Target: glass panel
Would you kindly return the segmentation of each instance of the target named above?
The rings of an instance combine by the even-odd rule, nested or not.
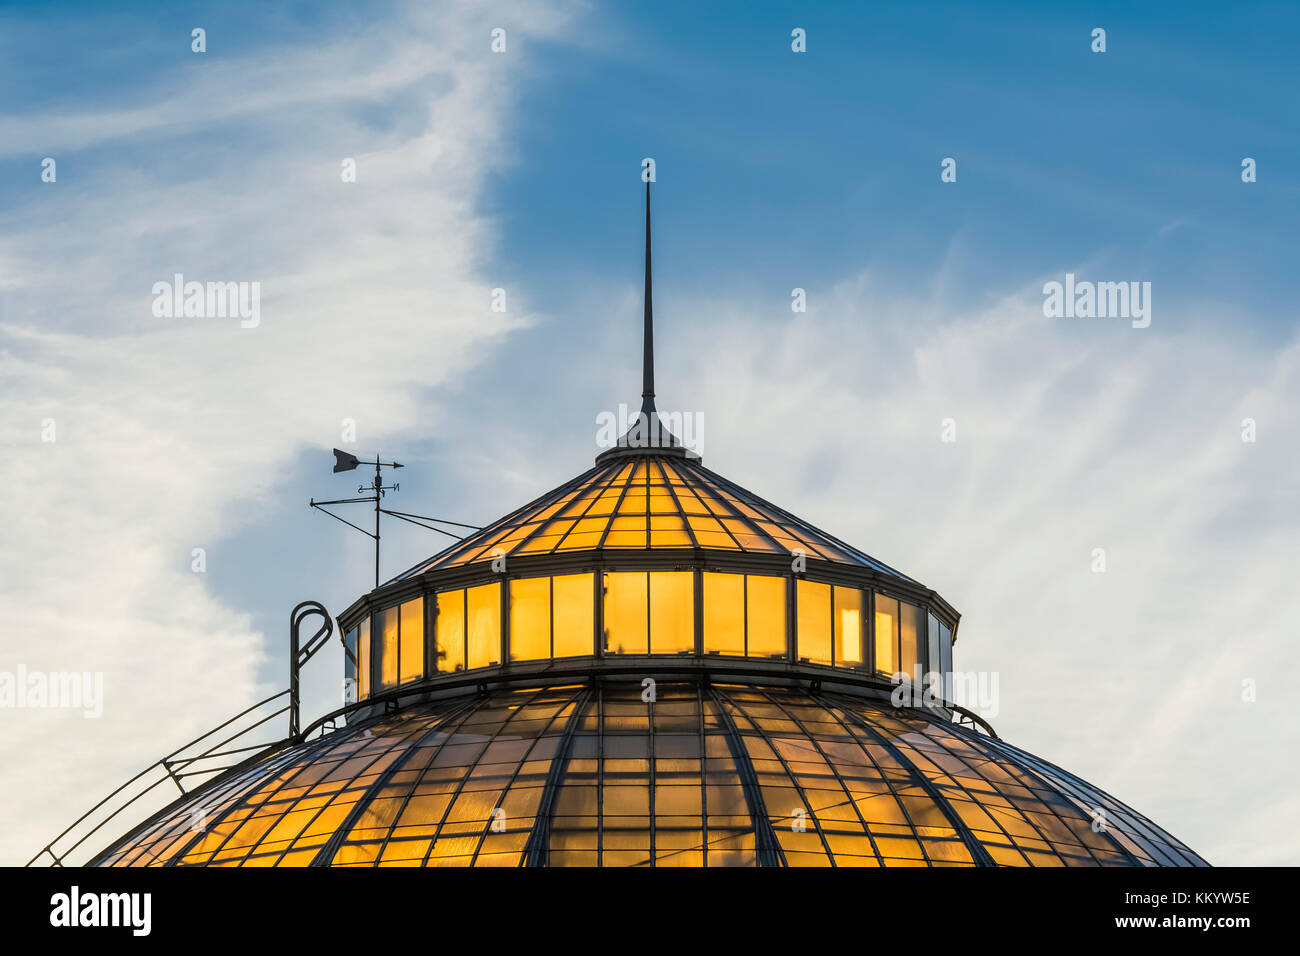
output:
[[[358,686],[357,691],[358,699],[365,698],[370,692],[371,654],[371,619],[367,617],[359,623],[358,632]]]
[[[744,575],[708,572],[703,574],[704,649],[706,653],[745,655],[745,580]]]
[[[553,577],[553,652],[555,657],[578,656],[589,656],[593,654],[594,642],[594,583],[592,574],[576,574]]]
[[[444,673],[465,669],[465,594],[463,590],[440,593],[436,595],[438,614],[436,624],[436,658],[438,671]]]
[[[928,654],[926,667],[927,673],[939,673],[941,658],[939,647],[939,620],[932,614],[927,615],[928,623]]]
[[[856,588],[834,587],[834,661],[837,665],[857,667],[862,664],[862,592]]]
[[[898,601],[879,594],[875,595],[875,671],[891,676],[899,670],[897,645],[898,631],[896,624],[898,617]]]
[[[644,654],[648,652],[647,628],[648,624],[648,578],[645,572],[613,572],[605,574],[604,620],[604,645],[607,653],[617,654],[636,653]]]
[[[500,607],[501,593],[499,584],[494,583],[466,589],[467,621],[467,667],[472,669],[500,662]]]
[[[345,703],[354,702],[357,698],[357,646],[358,628],[354,627],[346,632],[344,639],[345,652],[344,671]]]
[[[899,669],[915,675],[921,672],[918,666],[920,647],[919,643],[922,624],[922,611],[920,607],[899,601],[900,617],[899,623],[900,635],[900,646]]]
[[[394,606],[383,610],[379,616],[379,686],[383,689],[397,685],[399,675],[398,668],[398,608]]]
[[[423,598],[416,598],[401,605],[400,612],[400,681],[404,683],[422,678],[424,674],[424,643]]]
[[[538,660],[550,657],[550,636],[551,622],[550,599],[550,578],[512,579],[509,584],[510,614],[509,647],[511,660]]]
[[[797,584],[798,657],[814,663],[831,664],[831,585],[801,580]]]
[[[788,653],[786,637],[786,607],[787,579],[783,577],[746,575],[746,602],[747,654],[752,657],[786,657]]]
[[[651,653],[668,654],[694,651],[694,572],[650,572],[650,601]]]
[[[947,702],[952,700],[952,647],[951,630],[941,623],[940,628],[940,637],[941,671],[943,675],[944,698]]]

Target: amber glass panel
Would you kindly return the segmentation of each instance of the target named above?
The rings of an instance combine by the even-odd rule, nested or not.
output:
[[[554,577],[552,597],[553,611],[553,652],[555,657],[582,656],[592,656],[594,644],[594,584],[592,574],[574,574]]]
[[[424,641],[423,598],[417,598],[400,605],[400,681],[404,683],[420,679],[424,674]]]
[[[801,580],[797,584],[798,657],[819,664],[830,664],[832,659],[831,626],[831,585]]]
[[[878,594],[875,597],[875,670],[890,676],[899,670],[897,646],[898,632],[897,624],[898,618],[898,601]]]
[[[465,669],[465,592],[461,590],[440,593],[436,596],[438,612],[436,627],[436,640],[437,670],[443,673]]]
[[[939,637],[939,620],[932,614],[927,615],[928,651],[926,659],[926,672],[931,673],[938,672],[940,664]]]
[[[706,653],[716,653],[732,655],[745,655],[745,580],[743,575],[706,572],[703,576],[703,589],[704,649]]]
[[[746,580],[747,640],[747,654],[751,657],[785,657],[788,653],[786,637],[786,607],[787,579],[782,577],[753,575],[747,575]]]
[[[551,614],[550,609],[550,578],[511,579],[509,586],[510,602],[510,626],[509,639],[511,660],[536,660],[548,658],[551,652],[550,645]]]
[[[650,572],[650,609],[651,653],[668,654],[694,651],[694,572]]]
[[[467,668],[485,667],[500,660],[500,584],[494,583],[466,589],[467,620]]]
[[[605,645],[606,652],[616,654],[643,654],[648,652],[647,624],[648,578],[645,572],[612,572],[605,575],[604,617]]]
[[[379,616],[379,687],[384,688],[395,686],[398,682],[399,670],[398,666],[399,660],[398,629],[399,619],[397,607],[391,607],[382,611]]]
[[[914,675],[919,673],[918,663],[919,639],[921,632],[922,611],[921,607],[898,601],[900,614],[899,623],[899,642],[900,650],[898,668]]]
[[[835,661],[837,665],[856,667],[862,664],[862,592],[856,588],[834,587],[834,647]]]
[[[371,654],[371,619],[367,617],[360,622],[358,630],[358,699],[368,696],[370,692]]]

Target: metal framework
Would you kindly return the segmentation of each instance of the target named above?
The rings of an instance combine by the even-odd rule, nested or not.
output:
[[[206,826],[191,826],[193,797],[157,814],[95,859],[94,863],[173,866],[220,862],[270,865],[501,864],[522,866],[726,864],[778,866],[820,861],[832,865],[984,865],[1015,862],[1037,865],[1204,865],[1200,858],[1145,818],[1098,789],[1003,742],[917,711],[899,710],[856,693],[809,693],[808,682],[788,686],[665,677],[649,702],[639,681],[596,677],[576,683],[500,685],[386,707],[355,708],[348,727],[284,749],[233,770],[205,787]],[[1093,827],[1097,813],[1105,814],[1107,827]]]

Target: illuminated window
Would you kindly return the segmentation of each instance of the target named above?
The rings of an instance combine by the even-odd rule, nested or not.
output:
[[[704,600],[704,649],[706,653],[756,657],[785,657],[787,653],[786,640],[786,579],[781,577],[708,572],[703,574]]]
[[[465,666],[465,591],[459,590],[437,594],[436,645],[436,664],[438,672],[445,673],[463,670]]]
[[[510,581],[509,589],[510,601],[510,659],[514,661],[544,659],[551,656],[551,578],[525,578]]]
[[[940,666],[941,656],[939,646],[939,620],[932,614],[927,614],[928,653],[926,667],[927,673],[938,673]]]
[[[862,618],[863,598],[861,590],[854,588],[834,587],[834,661],[835,665],[856,667],[862,665]]]
[[[898,653],[898,635],[899,601],[876,593],[875,598],[874,634],[875,670],[880,673],[891,676],[899,670]]]
[[[423,598],[417,598],[400,605],[400,654],[399,658],[400,682],[405,683],[421,679],[424,675],[424,611]]]
[[[607,654],[648,654],[648,575],[644,572],[627,573],[612,572],[605,575],[604,600],[604,647]]]
[[[818,664],[830,664],[832,660],[832,610],[830,585],[800,579],[797,583],[797,642],[799,659]]]
[[[759,575],[745,575],[747,655],[751,657],[788,657],[786,612],[787,578]]]
[[[514,579],[510,583],[510,660],[538,660],[552,657],[591,656],[594,652],[594,610],[593,577],[590,573],[551,577]]]
[[[923,667],[917,667],[920,661],[922,621],[923,614],[922,609],[918,606],[898,601],[899,619],[898,625],[899,635],[898,669],[913,675],[923,671]]]
[[[863,665],[863,593],[860,589],[835,586],[800,580],[797,584],[798,657],[812,663],[859,667]]]
[[[501,590],[498,582],[467,589],[466,595],[467,667],[471,669],[500,663],[500,636]]]
[[[743,656],[745,652],[745,576],[740,574],[714,573],[703,573],[704,651],[710,653]]]
[[[694,652],[694,572],[649,572],[649,581],[651,653],[662,654],[689,653]]]
[[[594,653],[594,581],[592,573],[557,576],[552,579],[552,652],[554,657],[589,656]]]
[[[689,653],[694,650],[694,572],[610,572],[605,575],[604,614],[604,648],[609,654],[660,654]]]
[[[378,616],[378,689],[391,688],[398,683],[399,671],[398,667],[399,659],[399,610],[395,606],[383,610]]]

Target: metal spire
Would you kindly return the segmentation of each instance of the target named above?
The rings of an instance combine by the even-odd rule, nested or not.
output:
[[[598,465],[613,457],[635,454],[645,454],[649,449],[658,454],[668,454],[699,459],[698,454],[687,449],[661,418],[655,404],[654,371],[651,224],[650,195],[650,182],[647,178],[646,185],[644,317],[643,322],[643,380],[642,405],[636,421],[631,423],[626,431],[613,447],[605,449],[595,458]]]
[[[650,189],[650,181],[647,177],[646,183],[645,246],[644,325],[643,358],[643,397],[642,411],[648,414],[655,413],[653,331],[651,240]]]

